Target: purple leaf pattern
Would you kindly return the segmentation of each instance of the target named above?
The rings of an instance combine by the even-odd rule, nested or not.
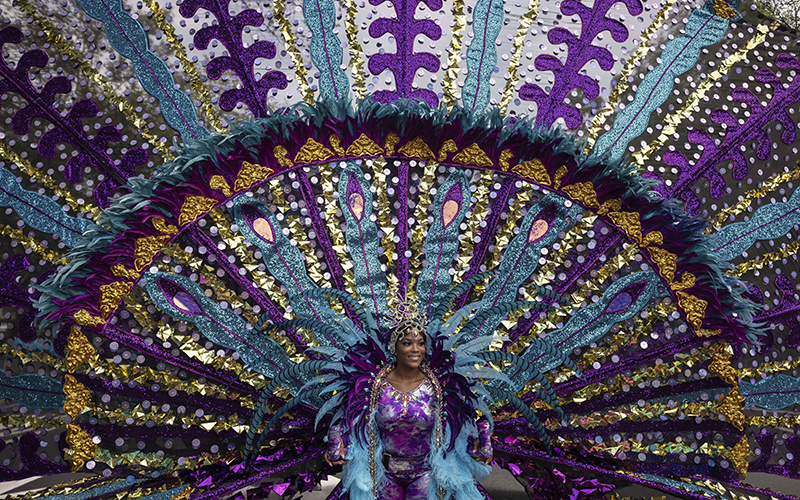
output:
[[[222,93],[219,103],[223,110],[230,111],[240,102],[247,106],[255,117],[267,117],[270,112],[266,104],[269,91],[274,88],[285,89],[288,84],[287,78],[281,71],[270,71],[257,80],[253,67],[257,58],[273,59],[276,55],[276,46],[269,41],[259,40],[245,48],[242,41],[241,33],[247,26],[260,27],[264,20],[263,15],[252,9],[247,9],[234,16],[229,15],[228,0],[189,0],[180,5],[180,14],[186,18],[190,18],[201,8],[207,9],[216,17],[218,24],[202,28],[194,35],[194,42],[197,49],[205,50],[213,39],[219,40],[230,54],[216,57],[209,62],[206,69],[208,78],[216,81],[229,69],[237,74],[242,84],[239,88],[228,90]]]
[[[17,308],[25,311],[19,319],[17,323],[17,335],[20,340],[26,343],[33,342],[36,338],[36,332],[32,325],[34,317],[34,311],[31,299],[28,293],[20,288],[15,278],[21,272],[26,270],[30,264],[29,260],[25,255],[10,255],[0,267],[0,306]]]
[[[430,52],[414,53],[414,39],[421,34],[436,42],[442,35],[442,29],[432,20],[417,20],[414,16],[417,6],[424,1],[425,5],[434,12],[442,8],[442,0],[389,0],[394,7],[397,18],[380,18],[373,21],[369,28],[369,35],[376,39],[389,32],[394,36],[397,48],[397,53],[378,53],[370,56],[368,67],[372,75],[380,75],[386,68],[394,75],[396,86],[395,91],[378,91],[373,94],[373,99],[382,103],[390,103],[399,99],[409,99],[423,101],[432,107],[438,106],[438,98],[435,92],[428,89],[413,89],[414,77],[418,69],[422,68],[433,73],[440,69],[440,59]],[[372,5],[380,5],[388,0],[369,0]]]
[[[712,198],[720,198],[725,194],[726,182],[716,167],[725,162],[730,162],[733,179],[744,180],[748,174],[747,159],[741,146],[752,141],[756,143],[755,156],[763,161],[769,157],[773,148],[765,128],[770,122],[777,121],[783,126],[782,141],[786,144],[792,144],[796,138],[796,126],[787,109],[800,100],[800,78],[796,78],[786,86],[771,69],[761,68],[755,72],[755,81],[773,87],[773,96],[767,104],[762,104],[761,99],[749,89],[740,87],[733,90],[730,95],[733,101],[746,104],[750,111],[749,117],[742,123],[729,111],[721,109],[714,110],[710,115],[712,122],[726,126],[727,133],[723,142],[717,141],[702,129],[691,129],[687,135],[688,142],[703,146],[701,156],[694,165],[684,154],[677,151],[667,151],[663,156],[664,164],[678,168],[678,176],[671,186],[667,186],[657,174],[649,172],[642,175],[646,178],[663,182],[654,188],[661,196],[682,199],[686,204],[686,211],[697,215],[702,203],[692,188],[697,179],[706,178],[710,183],[710,194]],[[779,54],[774,64],[780,69],[794,71],[800,70],[800,62],[789,54]]]
[[[566,0],[561,3],[561,12],[566,16],[579,15],[582,25],[579,38],[567,29],[558,27],[548,31],[548,41],[555,45],[566,44],[568,48],[568,56],[564,64],[556,57],[547,53],[537,56],[534,62],[537,71],[551,71],[554,75],[553,89],[543,88],[536,84],[529,83],[522,86],[519,91],[520,98],[527,101],[534,101],[537,105],[536,125],[548,128],[559,118],[563,118],[570,129],[578,128],[582,122],[582,116],[579,110],[565,102],[566,97],[574,89],[581,89],[587,99],[595,99],[599,94],[600,89],[597,82],[582,71],[585,65],[595,59],[602,70],[607,71],[612,69],[614,62],[612,54],[608,49],[592,44],[596,37],[604,31],[609,31],[614,41],[620,43],[628,39],[628,29],[619,21],[606,17],[606,13],[620,0],[603,0],[595,2],[594,7],[588,7],[576,0]],[[622,0],[631,15],[638,15],[643,11],[641,2],[637,0]]]
[[[46,119],[55,126],[43,135],[38,145],[38,151],[44,158],[54,158],[59,144],[69,144],[77,148],[78,154],[69,159],[65,167],[65,178],[74,184],[81,180],[83,167],[90,165],[108,175],[104,189],[94,197],[96,202],[103,207],[108,206],[108,194],[124,184],[132,175],[136,165],[146,162],[148,153],[142,148],[134,148],[127,152],[118,166],[106,152],[108,142],[121,141],[121,133],[114,125],[102,126],[93,137],[86,136],[81,119],[97,115],[98,107],[92,100],[86,99],[76,102],[64,117],[54,106],[55,95],[70,93],[71,84],[68,78],[61,76],[50,78],[39,93],[31,83],[27,73],[33,67],[44,67],[48,61],[48,55],[42,50],[34,49],[24,53],[14,69],[0,54],[0,93],[12,92],[22,97],[27,103],[13,115],[11,127],[15,134],[25,135],[30,131],[30,124],[37,116]],[[0,49],[7,43],[20,43],[23,39],[22,32],[18,28],[8,27],[0,31]]]

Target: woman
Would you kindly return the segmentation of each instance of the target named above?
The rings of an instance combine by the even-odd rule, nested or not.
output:
[[[449,498],[475,498],[475,478],[481,479],[488,475],[488,465],[491,461],[490,424],[486,419],[479,421],[480,433],[472,422],[457,430],[455,444],[462,447],[462,453],[456,453],[444,439],[454,432],[442,423],[443,391],[438,379],[425,363],[427,342],[420,324],[406,320],[391,331],[389,350],[396,360],[379,371],[372,384],[367,427],[367,466],[369,481],[354,475],[363,473],[362,443],[357,439],[349,447],[346,443],[349,436],[358,435],[344,431],[340,426],[332,426],[329,432],[329,448],[325,458],[329,464],[345,464],[343,475],[344,487],[350,490],[351,500],[371,497],[381,500],[419,500]],[[470,454],[482,463],[475,463],[465,452],[467,447],[463,436],[471,438]]]

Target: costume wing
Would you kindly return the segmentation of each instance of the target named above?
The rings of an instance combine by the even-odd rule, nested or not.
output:
[[[798,403],[795,350],[800,342],[797,290],[798,177],[795,118],[800,86],[796,32],[758,14],[752,4],[718,1],[700,5],[632,0],[443,3],[438,1],[237,3],[194,0],[129,4],[91,0],[33,3],[22,0],[4,9],[0,59],[3,129],[0,138],[0,203],[4,208],[0,285],[5,325],[0,342],[6,365],[0,380],[4,434],[0,455],[2,481],[73,472],[89,474],[40,494],[66,500],[118,496],[149,499],[292,498],[312,489],[328,471],[321,466],[326,426],[368,406],[371,383],[388,360],[387,337],[397,305],[414,295],[428,323],[430,367],[442,382],[449,429],[465,428],[481,412],[494,422],[496,462],[514,473],[533,497],[590,498],[632,483],[682,498],[791,498],[792,491],[765,493],[775,475],[799,479],[794,407]]]

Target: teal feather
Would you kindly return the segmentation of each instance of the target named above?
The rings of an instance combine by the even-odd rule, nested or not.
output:
[[[459,227],[470,206],[470,192],[469,183],[464,173],[459,171],[450,175],[438,189],[433,206],[433,222],[428,229],[428,233],[425,242],[425,257],[427,263],[419,274],[416,287],[419,303],[424,305],[424,317],[432,316],[437,307],[442,304],[450,291],[451,281],[450,268],[458,248]]]
[[[184,276],[162,272],[146,275],[148,293],[158,307],[173,318],[195,324],[208,339],[222,346],[235,350],[239,355],[243,362],[257,372],[273,379],[287,367],[294,365],[283,348],[270,338],[260,335],[254,329],[249,329],[246,321],[228,308],[224,309],[207,297],[197,284]]]
[[[476,275],[466,279],[451,289],[429,317],[429,322],[440,320],[450,309],[458,298],[470,288],[490,278],[496,274],[494,271],[488,271]]]
[[[286,288],[293,311],[301,318],[310,318],[332,325],[337,325],[338,314],[333,311],[325,298],[319,295],[308,295],[320,287],[308,276],[303,257],[299,249],[294,246],[284,234],[279,222],[266,205],[241,195],[234,202],[233,212],[235,221],[242,235],[261,250],[263,260],[269,272],[273,276]],[[320,338],[322,344],[343,348],[344,344],[331,343],[332,339]]]
[[[360,168],[354,162],[348,162],[347,166],[339,173],[339,202],[346,224],[346,241],[354,268],[356,291],[376,318],[379,329],[388,325],[387,285],[385,273],[378,258],[379,240],[377,234],[377,227],[373,219],[373,202],[371,190]]]
[[[531,208],[520,224],[518,235],[511,241],[503,253],[503,260],[496,270],[496,276],[488,285],[482,297],[482,305],[478,312],[489,309],[499,304],[516,300],[520,286],[537,269],[542,249],[556,241],[560,232],[567,230],[572,223],[576,220],[581,208],[569,202],[570,208],[566,206],[567,200],[553,193],[549,193]],[[504,317],[496,316],[486,320],[477,333],[478,336],[487,335],[495,331]],[[537,292],[545,296],[553,298],[560,297],[553,292],[542,287],[537,287]]]
[[[56,234],[68,247],[74,247],[86,232],[96,225],[89,219],[72,217],[66,214],[60,205],[44,195],[22,189],[15,175],[4,168],[0,168],[0,205],[12,208],[21,219],[30,227],[46,233]]]

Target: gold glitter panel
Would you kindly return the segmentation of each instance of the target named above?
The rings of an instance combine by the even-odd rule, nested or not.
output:
[[[234,190],[238,192],[242,190],[248,189],[255,183],[265,180],[273,173],[273,169],[256,164],[252,164],[247,161],[243,162],[234,184]]]
[[[149,265],[153,260],[157,253],[165,246],[172,236],[166,235],[164,236],[151,236],[139,238],[134,242],[134,268],[139,272],[143,271],[145,267]]]
[[[532,22],[538,15],[539,0],[529,0],[527,12],[520,17],[518,22],[519,24],[513,40],[513,50],[508,69],[508,78],[501,97],[499,105],[501,114],[505,115],[508,107],[512,99],[515,88],[519,81],[518,72],[521,57],[524,50],[523,45]]]
[[[363,132],[346,150],[346,155],[351,156],[375,156],[382,155],[384,152],[382,148],[372,140],[366,136]]]
[[[530,179],[540,184],[551,185],[551,180],[547,171],[540,159],[537,158],[532,160],[524,162],[515,166],[511,169],[513,172]]]
[[[676,293],[680,307],[685,311],[688,322],[696,332],[702,328],[702,322],[705,316],[705,309],[708,303],[705,301],[682,291],[677,291]]]
[[[84,409],[88,404],[91,399],[91,392],[82,384],[75,379],[72,375],[66,374],[64,380],[63,390],[66,397],[64,408],[65,413],[74,420]]]
[[[196,220],[203,214],[209,211],[216,206],[217,200],[211,198],[207,198],[199,196],[187,196],[184,200],[179,217],[178,222],[179,226],[183,226]]]
[[[99,287],[101,295],[100,300],[101,312],[101,316],[105,319],[116,309],[122,298],[125,295],[130,291],[132,284],[133,283],[122,281],[102,285]]]
[[[307,163],[315,161],[321,161],[326,160],[334,156],[333,152],[322,144],[309,137],[306,142],[297,153],[294,160],[295,163]]]
[[[93,458],[96,448],[91,436],[79,426],[67,424],[67,441],[68,447],[64,453],[66,460],[71,463],[72,471],[74,472],[82,468],[85,462]]]
[[[743,412],[744,404],[744,398],[740,396],[738,386],[736,386],[731,389],[729,393],[721,398],[717,410],[718,412],[726,417],[726,421],[730,423],[739,430],[743,430],[743,426],[745,419]]]
[[[486,167],[493,166],[493,163],[486,153],[479,147],[477,143],[474,143],[455,155],[453,161],[466,165],[474,165],[480,167]]]
[[[286,6],[284,0],[275,0],[273,4],[273,14],[280,27],[283,38],[285,43],[284,47],[289,54],[294,65],[295,79],[297,83],[305,101],[310,103],[314,101],[314,94],[307,80],[305,65],[302,55],[299,49],[292,30],[292,25],[285,15]]]
[[[67,345],[67,353],[66,364],[67,368],[70,373],[74,372],[81,364],[88,363],[94,364],[97,359],[97,355],[95,349],[88,341],[86,337],[77,327],[73,325],[68,336]]]
[[[222,190],[223,194],[227,197],[231,196],[233,193],[228,183],[223,176],[219,175],[213,175],[209,182],[209,187],[216,190]]]

